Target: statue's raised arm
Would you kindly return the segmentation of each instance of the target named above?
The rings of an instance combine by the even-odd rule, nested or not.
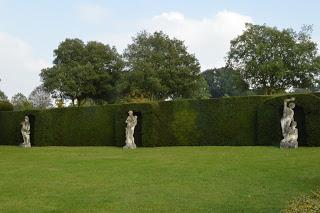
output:
[[[288,108],[289,110],[288,103],[288,102],[295,101],[295,98],[293,97],[289,99],[286,99],[284,100],[283,117],[286,117],[287,116]]]

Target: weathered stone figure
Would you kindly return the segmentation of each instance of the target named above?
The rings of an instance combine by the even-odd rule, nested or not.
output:
[[[135,127],[137,124],[137,116],[135,116],[133,115],[133,111],[129,111],[128,113],[129,115],[126,120],[127,125],[126,130],[126,142],[125,140],[126,145],[122,148],[128,148],[135,149],[136,147],[134,140],[134,131]]]
[[[281,124],[282,132],[283,136],[288,132],[291,122],[294,121],[294,112],[293,110],[295,106],[295,104],[291,102],[288,107],[288,102],[293,101],[295,101],[295,99],[294,97],[290,99],[285,99],[284,101],[283,116],[281,120]]]
[[[31,147],[30,138],[30,128],[29,117],[27,116],[25,116],[25,120],[21,122],[22,127],[21,129],[21,133],[23,137],[23,141],[25,141],[19,146],[26,147]]]
[[[284,139],[281,140],[280,145],[281,148],[297,148],[298,146],[298,140],[297,142],[298,136],[298,129],[296,128],[297,124],[294,120],[294,113],[293,108],[294,110],[295,105],[293,102],[289,103],[289,107],[287,102],[294,101],[295,101],[295,97],[290,99],[285,99],[284,102],[283,116],[281,119],[282,136],[283,134]]]
[[[291,126],[289,128],[288,134],[286,134],[280,143],[280,147],[283,148],[298,148],[298,140],[297,142],[298,136],[298,129],[296,128],[297,124],[297,122],[293,121],[291,124]]]

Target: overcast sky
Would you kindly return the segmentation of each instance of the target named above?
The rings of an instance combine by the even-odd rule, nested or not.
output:
[[[279,28],[292,28],[298,32],[303,24],[314,25],[313,40],[319,43],[320,39],[320,2],[316,0],[303,1],[291,0],[270,0],[266,1],[244,0],[138,0],[131,1],[111,0],[80,1],[72,0],[65,1],[61,0],[0,0],[0,79],[1,77],[0,88],[9,97],[19,92],[28,96],[32,89],[40,84],[39,74],[41,69],[52,65],[53,51],[64,38],[79,38],[84,41],[95,40],[116,46],[120,53],[138,32],[144,30],[151,32],[158,30],[162,30],[169,35],[185,41],[190,53],[194,53],[200,62],[202,71],[208,68],[220,67],[225,64],[225,57],[229,47],[229,41],[241,33],[246,22],[275,26]]]

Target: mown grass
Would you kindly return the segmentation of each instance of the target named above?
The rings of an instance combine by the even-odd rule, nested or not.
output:
[[[136,150],[124,150],[112,147],[37,147],[29,149],[23,149],[18,147],[0,146],[0,212],[278,212],[285,208],[290,200],[302,194],[310,191],[320,185],[320,148],[300,148],[296,150],[284,150],[274,147],[180,147],[140,148]]]

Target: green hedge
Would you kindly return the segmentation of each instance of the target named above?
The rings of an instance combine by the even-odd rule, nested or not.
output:
[[[73,108],[55,109],[51,110],[33,111],[1,112],[0,115],[0,139],[0,144],[18,145],[22,140],[20,129],[20,122],[23,121],[25,115],[30,116],[31,130],[31,139],[32,145],[41,146],[45,146],[49,145],[54,146],[101,146],[108,145],[113,146],[115,145],[114,138],[113,114],[115,109],[112,105],[107,107],[93,107]]]
[[[165,146],[172,145],[176,146],[183,145],[255,145],[256,109],[259,104],[267,98],[266,96],[252,96],[250,97],[234,97],[217,99],[201,100],[187,100],[168,102],[160,102],[160,115],[159,115],[161,127],[159,127],[161,135],[159,143],[157,146]]]
[[[320,97],[310,94],[291,94],[293,95],[276,96],[270,98],[262,103],[258,108],[258,117],[257,142],[258,145],[274,145],[278,146],[282,138],[281,128],[280,124],[280,120],[282,116],[283,107],[283,103],[284,99],[292,97],[296,98],[295,102],[296,106],[294,110],[295,112],[295,119],[298,123],[299,137],[298,141],[300,146],[320,146]]]
[[[21,143],[20,123],[25,115],[29,115],[32,129],[31,142],[37,146],[57,145],[68,146],[123,146],[125,142],[125,122],[128,110],[133,110],[138,116],[138,125],[135,130],[137,146],[153,147],[158,146],[177,146],[228,145],[232,146],[261,145],[279,145],[281,139],[280,120],[282,112],[283,99],[291,96],[262,96],[236,97],[202,100],[187,100],[140,103],[134,104],[111,105],[96,107],[70,108],[35,111],[0,112],[0,144],[16,145]],[[297,106],[300,111],[296,113],[299,131],[299,145],[320,146],[320,116],[319,112],[320,98],[314,95],[295,94]]]
[[[2,101],[0,101],[0,111],[13,111],[13,107],[11,103]]]
[[[320,96],[320,92],[315,92],[311,94],[318,96],[319,98]]]
[[[155,102],[140,104],[127,104],[118,106],[115,114],[116,144],[119,146],[123,145],[125,138],[125,121],[127,113],[130,109],[134,111],[142,113],[142,146],[181,146],[185,145],[189,146],[210,145],[255,145],[256,113],[257,106],[269,97],[263,96],[255,96],[253,97],[237,97],[217,99],[201,100],[187,100]]]

